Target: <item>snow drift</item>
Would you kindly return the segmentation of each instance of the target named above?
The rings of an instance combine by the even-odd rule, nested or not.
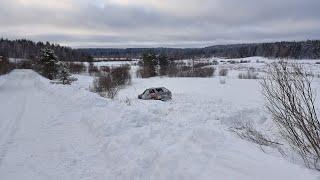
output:
[[[225,106],[220,101],[200,99],[203,103],[212,108],[212,113],[202,115],[200,110],[185,109],[193,105],[192,101],[199,101],[199,99],[178,98],[167,104],[156,102],[146,102],[148,106],[152,106],[155,108],[145,108],[143,104],[128,106],[124,103],[107,100],[87,91],[74,86],[53,85],[33,71],[27,70],[15,70],[8,75],[0,77],[0,179],[136,179],[245,179],[317,179],[317,175],[312,171],[291,163],[281,158],[266,154],[261,151],[253,144],[242,140],[227,130],[226,125],[222,122],[232,118],[227,112],[221,113],[219,106]],[[188,110],[192,112],[183,114]]]

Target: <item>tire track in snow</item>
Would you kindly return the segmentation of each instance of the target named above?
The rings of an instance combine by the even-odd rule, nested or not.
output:
[[[24,113],[25,112],[26,102],[27,97],[26,96],[26,92],[24,91],[20,91],[21,93],[15,97],[14,101],[15,100],[23,99],[21,101],[13,103],[13,104],[17,105],[16,117],[12,120],[10,120],[5,124],[5,128],[2,128],[3,131],[1,132],[0,141],[0,167],[2,164],[2,162],[4,158],[5,158],[8,151],[10,145],[13,141],[13,138],[18,129]],[[23,80],[27,78],[26,77],[25,75],[20,78],[18,82],[8,79],[2,86],[9,84],[9,86],[14,87],[14,85],[16,89],[21,89]],[[8,100],[13,100],[9,98]]]
[[[107,179],[108,164],[105,160],[101,142],[94,136],[89,133],[84,124],[80,121],[87,106],[91,106],[91,103],[78,102],[77,93],[71,89],[67,87],[51,85],[33,73],[25,72],[27,75],[26,79],[21,78],[21,87],[19,85],[20,80],[13,81],[4,86],[7,94],[3,99],[8,99],[10,103],[2,103],[7,110],[14,109],[9,112],[4,111],[10,121],[17,121],[16,125],[10,125],[10,132],[12,136],[6,140],[0,141],[0,145],[4,142],[0,150],[2,157],[0,167],[0,177],[7,179],[22,179],[17,177],[22,177],[33,180],[35,176],[41,179]],[[15,79],[18,72],[15,72],[10,79]],[[12,88],[21,90],[11,93]],[[7,125],[5,118],[2,125]],[[29,96],[24,100],[20,99],[26,96]],[[19,120],[18,114],[22,115]],[[15,144],[10,145],[11,141]]]

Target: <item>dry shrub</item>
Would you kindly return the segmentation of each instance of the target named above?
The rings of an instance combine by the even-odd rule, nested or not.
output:
[[[222,78],[219,80],[220,84],[226,84],[226,79],[224,78]]]
[[[256,79],[260,78],[257,76],[259,75],[257,72],[256,73],[254,68],[250,68],[247,72],[243,73],[239,73],[238,78],[241,79]]]
[[[215,69],[214,67],[195,68],[188,66],[170,66],[168,70],[168,73],[169,77],[211,77],[214,75]]]
[[[130,65],[124,65],[119,67],[113,68],[110,71],[111,77],[112,75],[112,80],[117,84],[121,86],[123,86],[131,84],[130,66]]]
[[[212,61],[212,65],[219,65],[219,62],[217,60],[213,60],[215,61]]]
[[[154,77],[156,75],[155,72],[154,68],[152,67],[146,66],[142,66],[137,70],[136,75],[139,78],[147,78]]]
[[[126,101],[124,101],[126,105],[131,106],[132,104],[131,98],[130,100],[127,96],[125,100]]]
[[[252,61],[248,60],[240,60],[240,63],[250,63]]]
[[[237,127],[235,127],[231,128],[231,131],[235,132],[237,135],[243,139],[247,140],[259,145],[266,146],[276,147],[282,144],[279,143],[271,140],[267,137],[267,136],[263,134],[256,129],[254,127],[251,122],[245,122],[247,123],[242,123]]]
[[[164,76],[168,75],[169,66],[160,66],[159,70],[159,74],[160,76]]]
[[[282,144],[277,142],[273,140],[272,140],[264,134],[259,131],[249,122],[239,122],[237,127],[234,127],[230,128],[231,131],[237,134],[240,138],[253,143],[257,144],[263,152],[265,152],[264,147],[270,147],[275,149],[281,154],[284,156],[286,156],[286,155],[281,146],[284,144]]]
[[[282,61],[282,62],[269,65],[268,73],[261,83],[264,96],[265,96],[267,103],[266,107],[271,114],[274,122],[276,123],[282,136],[288,143],[294,151],[298,153],[304,161],[307,167],[320,170],[320,165],[319,161],[320,157],[320,123],[318,119],[315,104],[315,97],[314,92],[311,86],[312,79],[308,75],[308,74],[300,65],[294,64],[288,64]]]
[[[100,71],[106,73],[110,73],[111,71],[111,67],[107,66],[101,66],[100,69]]]
[[[88,68],[88,72],[91,76],[94,75],[98,75],[100,73],[99,68],[92,63],[90,63]]]
[[[127,85],[131,84],[130,66],[120,66],[122,67],[111,68],[109,73],[103,72],[99,73],[98,77],[94,80],[93,85],[93,91],[98,93],[99,94],[104,97],[107,97],[111,99],[114,99],[120,90],[122,88]]]
[[[118,92],[119,92],[120,88],[120,86],[113,81],[111,75],[109,75],[103,76],[105,75],[100,75],[95,79],[93,84],[94,86],[94,92],[97,92],[100,96],[107,97],[111,99],[114,99]]]
[[[211,67],[208,67],[204,68],[195,68],[193,71],[192,75],[189,77],[212,77],[214,75],[215,69],[216,68]]]
[[[33,62],[30,60],[22,60],[24,61],[19,61],[14,64],[15,68],[18,69],[33,69]]]
[[[219,71],[219,76],[227,76],[228,74],[228,69],[226,68],[221,68]]]
[[[0,75],[9,73],[13,68],[14,70],[14,65],[12,63],[11,64],[7,58],[0,56]]]
[[[74,63],[70,62],[68,63],[67,64],[68,68],[70,72],[70,73],[75,74],[80,74],[86,72],[87,69],[85,65],[83,64],[85,63]]]
[[[226,62],[228,62],[228,63],[232,64],[236,64],[240,63],[234,60],[230,60]]]
[[[212,63],[208,62],[202,62],[194,64],[193,68],[194,67],[195,68],[202,68],[203,67],[212,65]]]
[[[173,66],[169,66],[167,70],[167,75],[170,77],[176,77],[179,71],[179,69],[177,65],[171,65]]]

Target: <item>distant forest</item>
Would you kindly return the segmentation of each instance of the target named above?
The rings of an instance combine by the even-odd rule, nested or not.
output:
[[[307,40],[309,41],[291,42],[283,42],[265,43],[243,44],[223,45],[219,45],[202,48],[131,48],[123,49],[101,48],[96,48],[78,49],[80,50],[93,56],[93,57],[108,58],[141,58],[144,53],[152,51],[157,54],[164,54],[170,59],[185,59],[192,58],[209,57],[216,56],[214,57],[237,58],[241,58],[254,56],[258,56],[274,58],[282,58],[305,59],[320,59],[320,40]]]
[[[0,56],[1,56],[13,58],[32,59],[30,60],[36,59],[39,55],[41,49],[45,48],[49,48],[53,50],[58,57],[60,61],[90,61],[92,60],[92,56],[91,56],[86,53],[82,51],[73,49],[69,47],[59,46],[61,45],[56,44],[52,44],[48,42],[45,43],[41,42],[35,42],[27,40],[21,39],[23,40],[16,40],[0,39]]]
[[[320,40],[312,40],[296,42],[283,42],[265,43],[243,44],[223,45],[219,45],[202,48],[130,48],[124,49],[102,48],[73,49],[69,47],[61,46],[57,44],[39,42],[35,42],[27,40],[14,40],[0,39],[0,56],[3,56],[13,58],[36,59],[39,54],[41,49],[46,48],[52,49],[61,61],[93,61],[92,57],[116,59],[118,58],[127,59],[141,58],[145,52],[153,52],[159,55],[161,54],[166,56],[172,60],[209,57],[239,58],[257,56],[276,58],[310,59],[320,59]]]

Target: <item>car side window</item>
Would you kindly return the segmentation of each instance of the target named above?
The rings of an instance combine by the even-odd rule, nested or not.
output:
[[[161,92],[163,92],[163,89],[159,88],[157,89],[156,90],[156,91]]]

